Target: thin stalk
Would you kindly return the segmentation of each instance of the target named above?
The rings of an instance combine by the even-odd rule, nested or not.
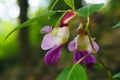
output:
[[[68,12],[65,10],[56,10],[56,12]]]
[[[72,1],[72,9],[74,12],[75,8],[75,5],[74,0],[70,0]]]
[[[51,11],[59,0],[56,0],[51,7],[50,9]]]
[[[58,20],[55,26],[56,27],[58,27],[59,23],[63,17],[67,12],[66,10],[66,12],[62,14],[62,15]]]
[[[106,73],[106,75],[107,75],[109,80],[113,80],[112,75],[112,73],[110,71],[103,62],[100,57],[96,54],[97,55],[95,55],[97,59],[102,65],[103,66]]]
[[[93,50],[92,54],[93,52],[93,54],[96,58],[102,65],[104,68],[105,72],[108,77],[109,80],[112,80],[112,75],[110,71],[103,62],[98,55],[97,55],[93,45],[93,43],[90,33],[88,26],[89,26],[89,18],[88,16],[87,21],[85,28],[86,26],[86,30],[88,34],[89,40]]]
[[[90,33],[88,26],[89,26],[89,22],[90,20],[88,16],[87,21],[85,28],[86,26],[86,30],[88,34],[89,40],[93,50],[95,51],[93,44],[93,43]]]

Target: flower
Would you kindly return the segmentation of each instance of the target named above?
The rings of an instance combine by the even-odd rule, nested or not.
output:
[[[65,14],[63,18],[62,18],[60,22],[60,26],[59,27],[55,27],[53,30],[52,27],[48,26],[45,26],[45,27],[41,29],[41,33],[46,34],[44,33],[48,33],[44,36],[42,43],[41,44],[41,48],[44,50],[50,50],[45,54],[44,59],[44,60],[47,65],[51,65],[49,64],[54,63],[56,66],[58,63],[58,59],[60,58],[61,54],[61,49],[66,42],[68,41],[70,33],[69,28],[69,21],[73,18],[75,17],[76,13],[74,12],[69,12]]]
[[[81,61],[80,64],[84,64],[88,66],[88,67],[92,67],[94,63],[95,64],[96,63],[96,59],[95,58],[93,54],[92,56],[92,47],[90,43],[88,35],[85,28],[84,28],[82,24],[81,23],[78,29],[77,28],[78,34],[74,39],[74,40],[71,41],[68,46],[69,51],[74,51],[74,59],[73,60],[75,64],[79,59],[80,59],[86,55],[89,54],[91,54],[85,58],[83,58],[85,59]],[[93,46],[96,52],[98,52],[99,48],[98,44],[93,40],[92,39]]]

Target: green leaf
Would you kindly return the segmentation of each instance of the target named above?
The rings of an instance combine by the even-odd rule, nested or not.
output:
[[[93,65],[95,66],[94,67],[99,70],[104,70],[104,68],[101,64],[97,63]]]
[[[113,76],[113,80],[114,79],[118,78],[117,79],[119,78],[120,80],[120,72],[116,74]]]
[[[58,76],[56,80],[88,80],[87,77],[86,73],[84,69],[81,65],[78,64],[75,66],[76,65],[70,66],[64,69],[62,73]]]
[[[90,15],[95,12],[97,11],[105,5],[102,3],[99,4],[91,4],[83,7],[77,10],[77,11],[79,15],[84,17],[88,17],[88,13]]]
[[[34,22],[44,18],[47,17],[48,17],[55,14],[57,12],[53,11],[47,11],[49,12],[45,12],[41,14],[40,15],[33,18],[29,20],[28,20],[25,22],[19,25],[7,34],[7,36],[3,39],[5,40],[14,32],[17,30],[21,29],[28,26],[29,25]]]
[[[115,25],[110,29],[114,29],[120,27],[120,21],[118,24]]]
[[[64,0],[67,5],[73,9],[75,9],[74,6],[74,0]]]

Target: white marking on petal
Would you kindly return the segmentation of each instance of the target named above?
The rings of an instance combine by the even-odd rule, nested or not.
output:
[[[87,35],[85,35],[81,37],[78,35],[77,37],[77,41],[78,49],[81,50],[86,50],[88,47],[89,43],[89,39]]]
[[[67,43],[66,42],[68,39],[70,35],[69,28],[68,27],[64,27],[62,28],[58,28],[58,30],[56,36],[58,39],[56,40],[60,41],[61,44]]]
[[[55,46],[62,44],[63,38],[62,37],[54,36],[53,39],[53,43],[57,45]]]
[[[57,36],[68,39],[70,34],[69,28],[68,27],[64,27],[62,28],[58,28]]]

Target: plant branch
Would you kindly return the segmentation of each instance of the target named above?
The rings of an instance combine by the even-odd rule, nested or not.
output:
[[[58,27],[60,21],[67,12],[66,10],[66,12],[62,14],[62,15],[58,20],[55,26],[56,27]]]
[[[93,45],[93,43],[90,33],[88,26],[89,26],[89,20],[90,22],[89,17],[87,17],[87,22],[85,27],[88,34],[89,40],[93,50],[92,53],[96,58],[102,65],[104,68],[105,72],[108,77],[109,80],[112,80],[112,75],[110,71],[103,62],[98,55],[97,55]]]
[[[56,0],[51,7],[50,9],[51,11],[59,0]]]
[[[70,0],[72,1],[72,9],[74,12],[75,8],[75,5],[74,0]]]

